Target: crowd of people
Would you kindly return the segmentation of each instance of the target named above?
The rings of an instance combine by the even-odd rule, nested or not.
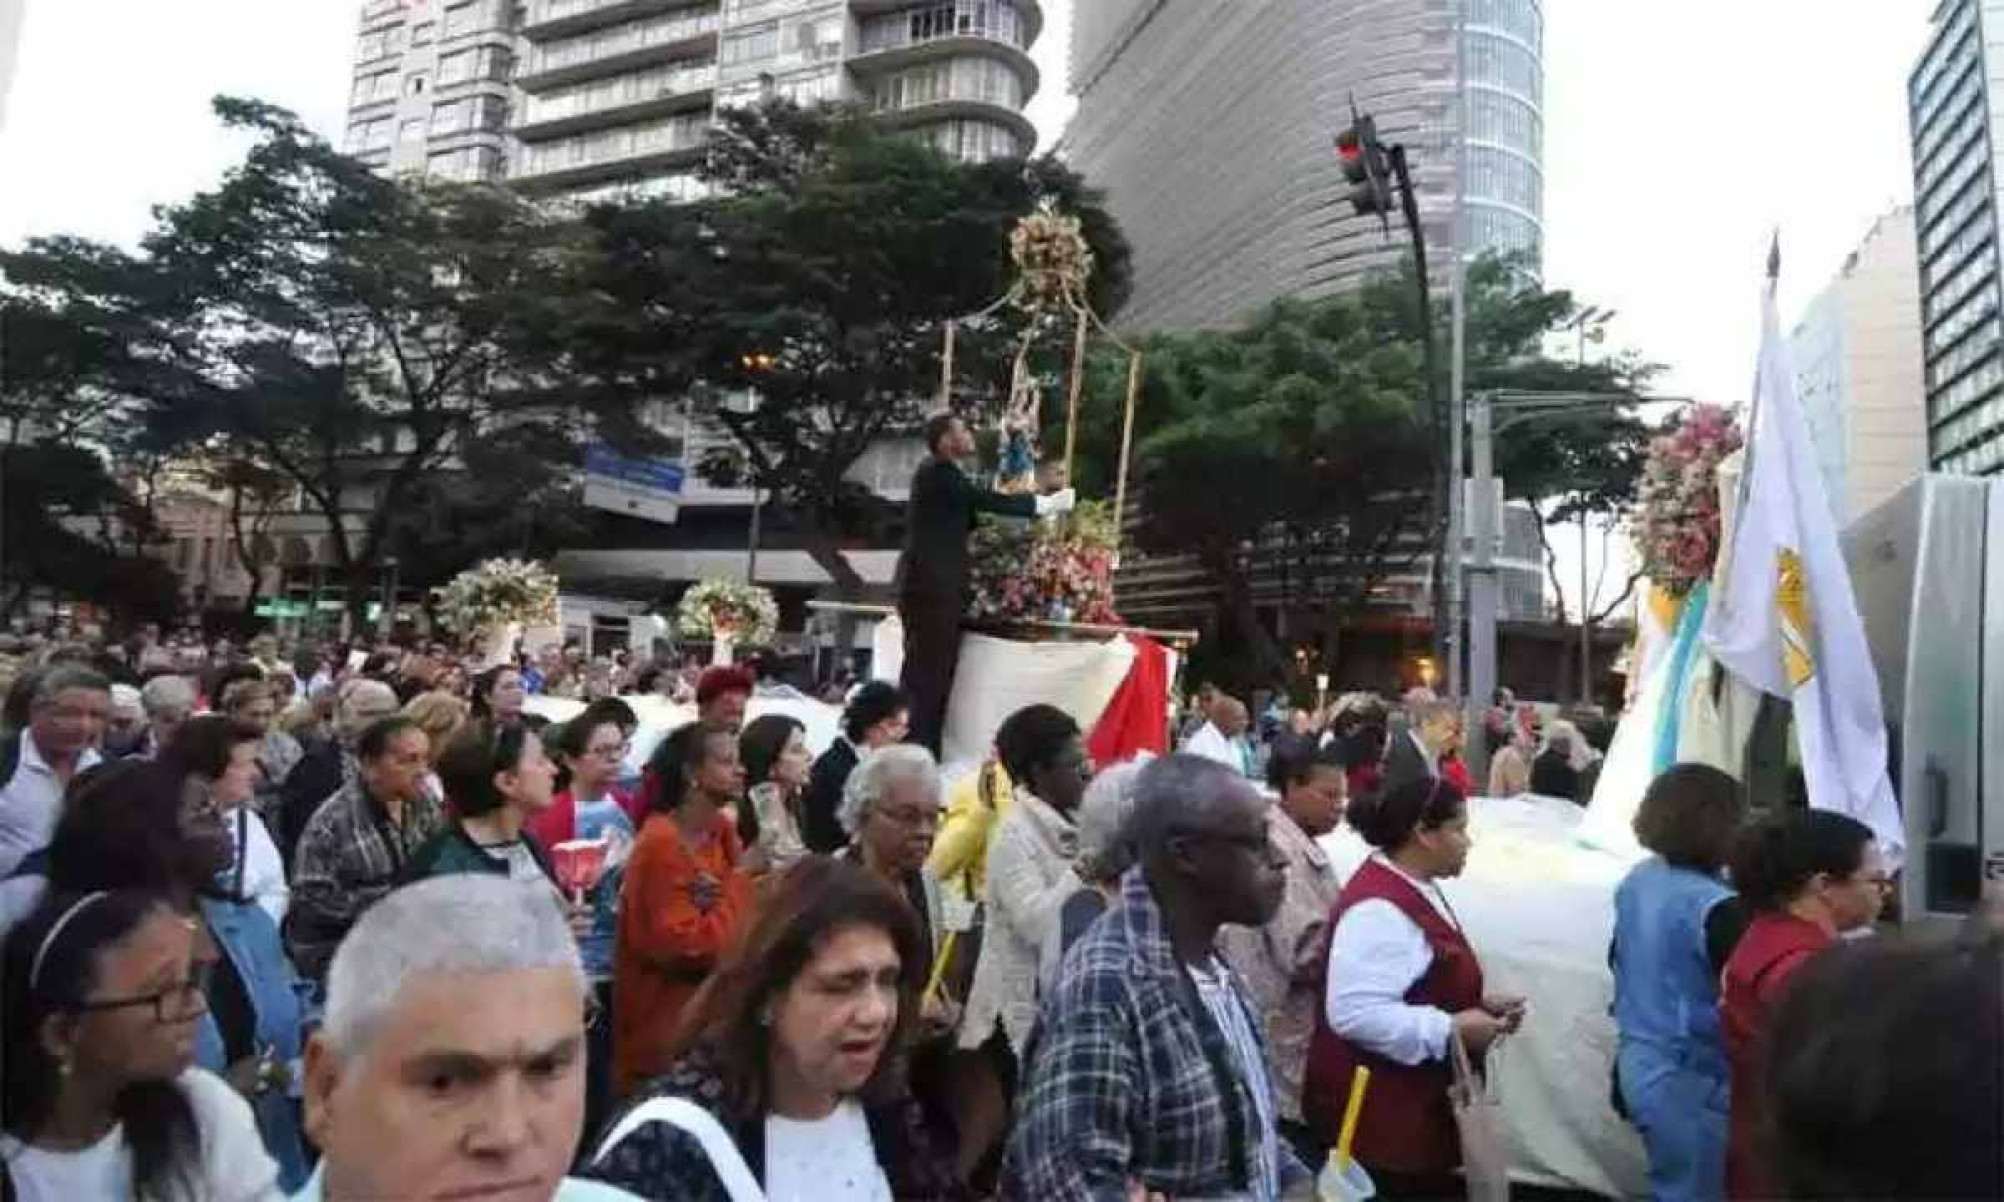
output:
[[[1213,691],[1200,698],[1179,752],[1097,765],[1073,716],[1037,703],[1009,715],[983,768],[950,786],[930,751],[907,740],[911,700],[889,683],[852,690],[835,744],[814,757],[796,719],[746,716],[753,676],[717,667],[684,682],[698,717],[667,735],[627,780],[634,711],[610,695],[552,727],[523,708],[551,675],[516,663],[474,674],[428,650],[339,661],[320,680],[256,643],[195,664],[61,647],[22,667],[7,692],[0,752],[1,1182],[18,1199],[502,1198],[611,1200],[1312,1198],[1362,1069],[1371,1073],[1353,1151],[1382,1198],[1460,1197],[1463,1155],[1449,1088],[1457,1055],[1475,1062],[1538,1015],[1538,1001],[1494,991],[1445,889],[1469,861],[1471,809],[1456,706],[1421,692],[1281,719],[1260,739],[1248,705]],[[1990,925],[1953,944],[1852,938],[1877,920],[1890,877],[1867,828],[1832,813],[1750,806],[1730,776],[1682,765],[1653,783],[1635,825],[1649,853],[1616,892],[1612,950],[1619,1052],[1610,1089],[1648,1148],[1652,1192],[1663,1198],[2004,1197],[2004,960]],[[1342,880],[1322,840],[1346,823],[1372,853]],[[1572,761],[1585,740],[1551,722],[1532,761]],[[1505,745],[1524,727],[1506,708]]]

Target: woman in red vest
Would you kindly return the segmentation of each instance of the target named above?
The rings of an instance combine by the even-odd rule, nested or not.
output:
[[[1878,916],[1891,881],[1870,829],[1854,819],[1827,811],[1801,810],[1773,815],[1742,833],[1730,861],[1733,883],[1754,915],[1723,971],[1720,1008],[1730,1076],[1726,1194],[1734,1200],[1780,1197],[1767,1146],[1762,1068],[1768,1024],[1795,972],[1845,932],[1869,926]]]
[[[1376,851],[1349,880],[1333,908],[1326,986],[1309,1052],[1303,1101],[1304,1119],[1319,1138],[1334,1145],[1355,1070],[1367,1066],[1372,1076],[1354,1144],[1354,1156],[1371,1173],[1381,1198],[1438,1198],[1460,1196],[1461,1149],[1448,1099],[1450,1039],[1456,1036],[1477,1056],[1522,1020],[1523,1000],[1485,997],[1481,967],[1437,881],[1460,874],[1470,849],[1466,803],[1460,791],[1440,779],[1420,778],[1351,803],[1347,820]]]

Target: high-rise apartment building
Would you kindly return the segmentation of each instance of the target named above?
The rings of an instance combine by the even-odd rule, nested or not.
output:
[[[387,169],[509,183],[531,194],[575,197],[619,190],[686,196],[700,190],[694,175],[717,108],[780,95],[800,101],[854,100],[966,161],[1029,154],[1037,137],[1022,111],[1040,83],[1028,51],[1042,27],[1037,0],[494,0],[372,0],[364,4],[346,149]]]
[[[1344,289],[1408,253],[1397,216],[1389,239],[1377,218],[1354,217],[1333,152],[1333,137],[1349,123],[1351,103],[1375,116],[1383,138],[1407,145],[1429,248],[1441,263],[1451,254],[1456,168],[1457,22],[1464,7],[1468,113],[1465,246],[1471,254],[1493,249],[1542,255],[1542,7],[1537,0],[1086,0],[1075,14],[1070,78],[1079,106],[1064,142],[1071,163],[1105,192],[1134,250],[1134,294],[1122,320],[1145,329],[1229,324],[1279,296],[1313,297]]]
[[[2004,54],[1992,42],[2004,37],[2004,0],[1942,0],[1934,13],[1931,39],[1910,77],[1908,97],[1913,149],[1915,206],[1925,381],[1928,462],[1933,469],[1950,473],[1994,474],[2004,467],[2004,348],[2000,344],[2000,303],[2004,295],[1997,230],[1998,186],[1990,113],[1993,103],[2004,102]]]
[[[1879,218],[1830,284],[1811,302],[1790,337],[1797,386],[1834,517],[1842,525],[1876,507],[1927,467],[1926,433],[1913,209],[1901,206]]]

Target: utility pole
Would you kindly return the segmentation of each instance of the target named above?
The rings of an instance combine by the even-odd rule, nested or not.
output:
[[[1445,639],[1436,639],[1445,648],[1448,697],[1462,698],[1465,712],[1474,714],[1477,700],[1486,705],[1486,697],[1480,699],[1463,690],[1463,614],[1466,562],[1463,547],[1466,499],[1463,487],[1463,440],[1465,416],[1465,353],[1467,240],[1466,194],[1468,165],[1467,42],[1467,0],[1458,0],[1456,7],[1456,155],[1453,218],[1453,258],[1450,275],[1451,330],[1450,379],[1448,404],[1449,448],[1447,463],[1448,512],[1445,548],[1450,559],[1441,577],[1448,591]],[[1464,721],[1464,744],[1469,743],[1468,732],[1479,729],[1476,724]]]
[[[752,498],[748,546],[747,585],[756,584],[758,561],[761,538],[763,493],[754,473],[751,480]],[[771,371],[776,363],[775,356],[760,352],[743,355],[740,362],[748,372],[759,374]],[[753,383],[747,390],[748,412],[755,415],[761,406],[762,398],[757,385]]]

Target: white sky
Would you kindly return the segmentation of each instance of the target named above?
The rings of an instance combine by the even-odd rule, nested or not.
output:
[[[1610,345],[1628,345],[1671,367],[1662,391],[1730,403],[1743,401],[1751,378],[1762,267],[1771,230],[1782,230],[1784,322],[1830,279],[1878,213],[1912,195],[1903,84],[1925,37],[1934,0],[1546,0],[1546,281],[1618,313]],[[211,183],[241,149],[215,127],[206,103],[218,91],[261,97],[291,108],[333,139],[343,124],[358,0],[29,0],[0,146],[0,246],[34,234],[68,232],[126,242],[147,228],[150,207]],[[1045,82],[1030,111],[1048,147],[1073,107],[1064,90],[1072,0],[1043,0],[1048,23],[1035,53]]]

